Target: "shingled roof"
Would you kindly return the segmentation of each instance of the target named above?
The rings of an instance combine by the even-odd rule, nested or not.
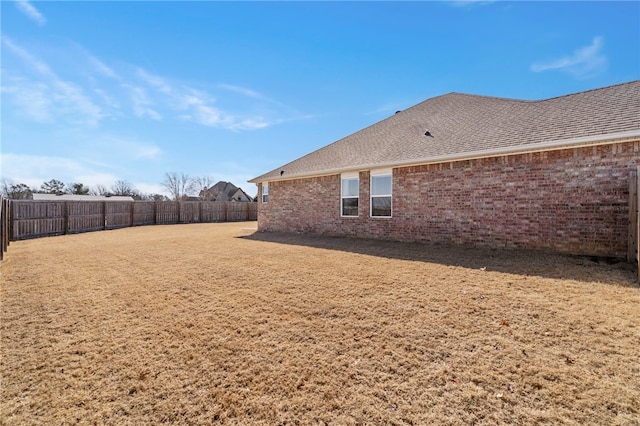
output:
[[[428,163],[520,152],[543,150],[613,139],[640,136],[640,80],[544,100],[530,101],[453,93],[431,98],[307,155],[251,180],[255,183],[272,180],[278,180],[376,168]]]
[[[238,200],[239,196],[249,201],[253,200],[242,189],[237,187],[230,182],[220,181],[214,185],[207,189],[202,190],[199,195],[202,199],[217,201],[229,201]]]

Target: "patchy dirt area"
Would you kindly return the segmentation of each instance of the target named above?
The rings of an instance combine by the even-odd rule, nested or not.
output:
[[[326,424],[352,425],[557,424],[638,425],[640,421],[640,294],[631,265],[600,259],[552,255],[526,251],[502,251],[312,236],[254,233],[255,222],[142,227],[14,242],[1,265],[0,300],[0,424],[223,424],[227,425]]]

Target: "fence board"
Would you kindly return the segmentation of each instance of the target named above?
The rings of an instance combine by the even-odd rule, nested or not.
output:
[[[132,226],[131,219],[131,202],[127,201],[122,202],[120,201],[114,202],[110,201],[108,202],[104,202],[104,210],[105,214],[104,223],[105,229],[114,229]]]
[[[226,203],[222,202],[216,202],[210,201],[208,202],[202,202],[201,209],[201,220],[206,223],[219,222],[226,222]]]
[[[42,201],[20,200],[13,200],[12,205],[12,240],[17,240],[64,234],[66,230],[65,223],[65,201]]]
[[[179,223],[200,223],[200,202],[187,201],[185,202],[179,202]]]
[[[155,208],[156,204],[155,202],[149,202],[141,201],[133,203],[133,222],[132,226],[147,225],[152,225],[156,223],[156,212]]]
[[[9,244],[10,240],[10,223],[11,201],[0,196],[0,260],[4,260],[4,254],[8,249]]]
[[[248,211],[247,204],[249,203],[239,203],[229,203],[227,206],[227,221],[243,221],[247,220],[248,215]]]
[[[638,243],[638,189],[638,175],[637,170],[632,170],[630,174],[629,183],[629,234],[628,245],[627,260],[631,262],[633,261],[637,261]]]
[[[104,229],[105,225],[104,216],[104,203],[100,202],[74,201],[68,201],[67,206],[66,220],[67,222],[67,233],[76,233],[96,231]]]
[[[0,198],[0,245],[1,243],[0,250],[0,262],[4,257],[4,253],[6,252],[5,241],[6,232],[5,225],[6,222],[5,217],[5,202],[1,195]]]
[[[156,224],[174,224],[178,223],[179,219],[179,202],[160,202],[156,204]]]

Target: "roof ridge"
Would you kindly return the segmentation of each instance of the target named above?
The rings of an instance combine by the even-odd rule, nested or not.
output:
[[[441,96],[451,95],[453,94],[458,95],[487,99],[491,99],[507,101],[526,102],[531,102],[528,100],[513,98],[504,97],[485,95],[481,95],[468,93],[458,92],[451,92],[449,93]],[[428,98],[425,102],[429,100]]]
[[[446,94],[440,95],[433,98],[427,99],[424,102],[440,97],[443,97],[451,94],[482,98],[523,102],[543,102],[551,100],[573,96],[596,91],[600,91],[605,89],[609,89],[614,87],[628,85],[640,82],[640,80],[633,80],[624,82],[602,87],[597,87],[585,90],[541,99],[523,99],[484,95],[460,92],[450,92]]]
[[[635,84],[640,82],[640,80],[631,80],[633,81],[624,82],[602,87],[598,87],[586,90],[576,92],[562,95],[555,96],[550,98],[543,99],[536,101],[539,102],[553,100],[582,94],[596,91],[600,91],[620,86]]]

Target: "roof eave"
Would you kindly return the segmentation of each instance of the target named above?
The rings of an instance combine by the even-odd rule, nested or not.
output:
[[[602,145],[617,143],[629,139],[640,138],[640,129],[608,134],[587,136],[575,138],[549,141],[539,143],[474,151],[415,159],[405,161],[384,163],[355,165],[347,168],[328,169],[307,173],[301,173],[278,177],[270,177],[266,174],[248,181],[257,184],[261,182],[293,180],[294,179],[333,175],[341,173],[392,167],[404,167],[478,159],[491,157],[529,153],[564,149],[576,147]]]

